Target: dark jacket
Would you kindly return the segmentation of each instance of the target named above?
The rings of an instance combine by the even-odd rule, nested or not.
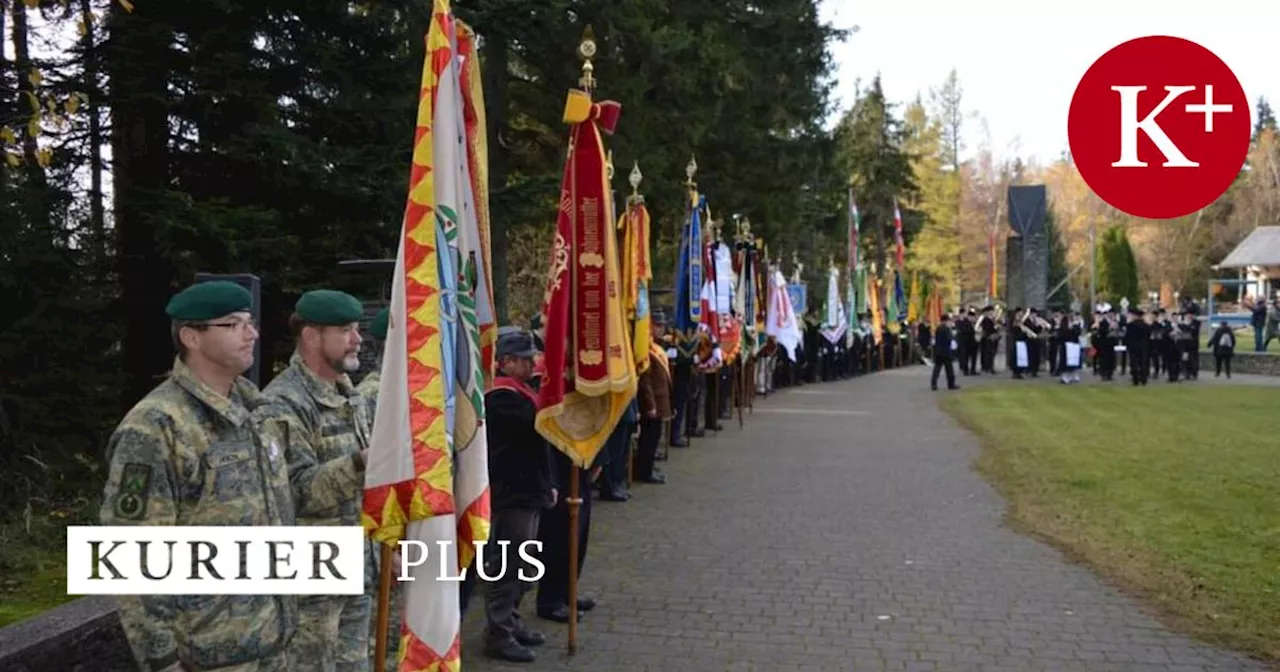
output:
[[[1153,325],[1148,324],[1142,320],[1134,320],[1126,324],[1124,328],[1124,343],[1130,353],[1137,351],[1146,353],[1149,349]]]
[[[951,327],[944,324],[939,326],[933,345],[933,353],[935,358],[940,359],[947,359],[953,357],[952,347],[953,333]]]
[[[1267,304],[1263,301],[1259,300],[1252,309],[1251,324],[1254,328],[1259,329],[1264,328],[1266,324],[1267,314]]]
[[[1228,326],[1220,326],[1213,334],[1210,339],[1208,344],[1212,349],[1215,356],[1233,356],[1235,345],[1235,335],[1233,330]]]
[[[492,509],[549,508],[552,504],[551,490],[558,487],[553,468],[553,449],[535,429],[536,402],[534,398],[524,393],[496,386],[485,394],[486,426]]]

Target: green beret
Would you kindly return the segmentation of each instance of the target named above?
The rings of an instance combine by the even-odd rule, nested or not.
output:
[[[386,339],[389,321],[389,310],[384,308],[375,315],[370,322],[369,331],[374,338],[381,341]]]
[[[359,300],[347,293],[333,290],[316,290],[303,294],[295,306],[295,313],[305,322],[322,326],[343,326],[361,321],[364,313],[363,307]]]
[[[183,290],[171,298],[166,307],[166,312],[171,319],[180,321],[195,322],[213,319],[237,312],[250,311],[252,307],[252,296],[248,290],[233,282],[220,280],[197,283]]]

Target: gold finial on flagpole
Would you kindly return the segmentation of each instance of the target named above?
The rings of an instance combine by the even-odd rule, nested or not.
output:
[[[695,157],[691,155],[691,159],[686,166],[686,175],[687,177],[685,185],[691,188],[696,188],[696,183],[693,178],[697,171],[698,167]]]
[[[640,170],[637,162],[634,162],[632,170],[629,175],[629,182],[632,188],[631,198],[636,203],[644,203],[643,196],[639,193],[638,188],[643,179],[643,176]]]
[[[582,73],[579,83],[582,88],[589,93],[593,92],[597,83],[593,75],[594,69],[592,58],[597,54],[597,47],[591,25],[587,25],[578,48],[578,55],[583,60]]]
[[[606,160],[606,173],[607,179],[611,182],[615,175],[612,150],[611,149],[607,151]]]

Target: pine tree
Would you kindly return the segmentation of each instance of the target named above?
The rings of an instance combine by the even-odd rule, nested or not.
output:
[[[1047,305],[1066,308],[1071,302],[1071,285],[1067,281],[1069,270],[1067,266],[1067,249],[1052,209],[1048,208],[1045,215],[1044,225],[1049,247],[1048,254],[1048,289],[1058,288],[1047,298]]]
[[[1256,140],[1264,129],[1276,130],[1277,126],[1277,121],[1270,104],[1264,96],[1259,96],[1256,106],[1256,111],[1257,119],[1254,128],[1253,136]]]
[[[1097,254],[1098,264],[1098,290],[1110,303],[1117,304],[1124,298],[1128,298],[1131,303],[1136,304],[1140,301],[1138,276],[1136,260],[1124,228],[1120,226],[1109,227],[1099,238]]]

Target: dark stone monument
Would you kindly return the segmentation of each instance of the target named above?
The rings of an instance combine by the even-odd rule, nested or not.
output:
[[[252,296],[252,317],[257,324],[261,324],[261,312],[262,308],[261,291],[261,281],[257,276],[249,274],[224,274],[196,273],[195,282],[200,283],[219,280],[231,281],[246,288]],[[261,385],[260,369],[262,357],[261,346],[261,339],[255,345],[253,365],[245,375],[248,379],[256,385]]]
[[[1018,297],[1021,301],[1012,301],[1013,306],[1034,307],[1042,310],[1046,308],[1049,264],[1047,233],[1045,229],[1045,216],[1047,208],[1047,191],[1044,185],[1009,186],[1008,195],[1009,222],[1018,241],[1011,240],[1008,249],[1007,291],[1010,298]],[[1016,262],[1016,282],[1014,270]]]
[[[1025,306],[1024,300],[1022,268],[1023,257],[1022,247],[1023,239],[1017,236],[1008,236],[1006,240],[1006,271],[1004,285],[1004,299],[1006,306],[1010,309]]]

